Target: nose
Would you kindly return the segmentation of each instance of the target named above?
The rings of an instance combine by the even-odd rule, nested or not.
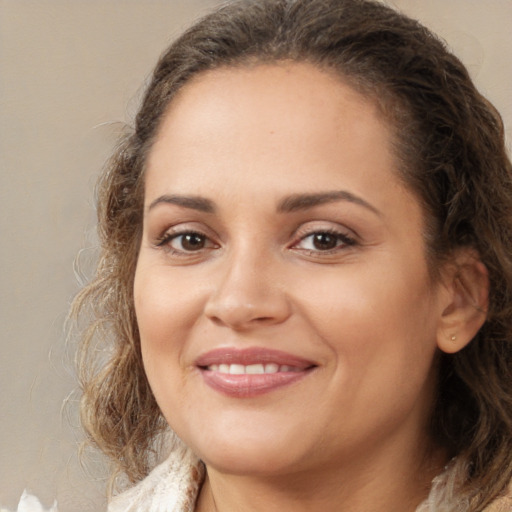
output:
[[[220,276],[216,283],[216,287],[210,296],[205,307],[205,315],[215,323],[239,331],[250,330],[260,326],[267,326],[282,323],[290,316],[291,308],[284,285],[277,277],[278,271],[271,263],[270,258],[258,257],[254,254],[249,256],[234,256],[230,262],[226,261],[222,264],[226,267],[219,272]]]

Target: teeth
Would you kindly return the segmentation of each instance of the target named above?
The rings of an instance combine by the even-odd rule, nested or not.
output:
[[[250,374],[264,374],[265,372],[264,366],[261,364],[253,364],[251,365],[247,365],[245,368],[245,373]]]
[[[246,374],[244,365],[236,364],[231,364],[229,368],[229,373],[232,374]]]
[[[221,373],[238,375],[247,374],[268,374],[282,372],[298,372],[302,369],[286,365],[280,365],[273,363],[260,364],[243,365],[241,364],[214,364],[209,366],[208,370]]]
[[[279,365],[273,363],[269,363],[265,365],[265,373],[277,373],[279,370]]]

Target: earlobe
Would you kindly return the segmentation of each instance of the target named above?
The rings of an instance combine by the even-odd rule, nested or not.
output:
[[[488,271],[473,250],[467,250],[460,253],[446,272],[444,281],[446,294],[446,298],[442,307],[437,336],[437,343],[440,350],[447,353],[455,353],[464,348],[475,336],[486,320],[488,307],[489,285]]]

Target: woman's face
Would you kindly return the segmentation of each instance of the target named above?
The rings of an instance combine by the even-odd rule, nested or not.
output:
[[[417,198],[397,179],[397,162],[391,149],[390,131],[373,103],[333,76],[305,63],[215,70],[201,75],[183,88],[171,104],[149,156],[146,179],[144,232],[135,278],[135,304],[145,368],[156,399],[171,428],[212,468],[240,474],[277,474],[374,460],[392,453],[408,453],[425,444],[427,422],[434,389],[433,364],[444,289],[430,280],[422,234],[422,213]]]

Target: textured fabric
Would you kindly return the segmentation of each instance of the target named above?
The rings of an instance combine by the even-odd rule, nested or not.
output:
[[[484,512],[512,512],[512,481],[509,486],[508,491],[506,495],[494,501],[490,506],[486,508]]]
[[[108,508],[108,512],[193,512],[198,494],[204,477],[204,468],[201,462],[185,447],[181,447],[174,451],[168,459],[157,467],[142,481],[135,486],[113,499]],[[469,503],[460,501],[454,494],[458,477],[450,467],[444,473],[434,479],[429,496],[416,510],[416,512],[467,512]],[[482,512],[512,512],[512,483],[506,496],[500,497]]]
[[[416,512],[466,512],[469,508],[470,503],[457,497],[456,492],[458,484],[461,480],[461,476],[454,471],[450,466],[444,472],[433,480],[431,489],[429,495],[425,501],[417,507]],[[512,481],[505,495],[494,500],[492,504],[485,508],[482,512],[512,512]]]
[[[204,477],[204,465],[187,448],[181,446],[172,451],[171,455],[168,459],[158,466],[143,480],[133,487],[113,499],[108,506],[108,512],[193,512],[195,507],[196,499]]]

